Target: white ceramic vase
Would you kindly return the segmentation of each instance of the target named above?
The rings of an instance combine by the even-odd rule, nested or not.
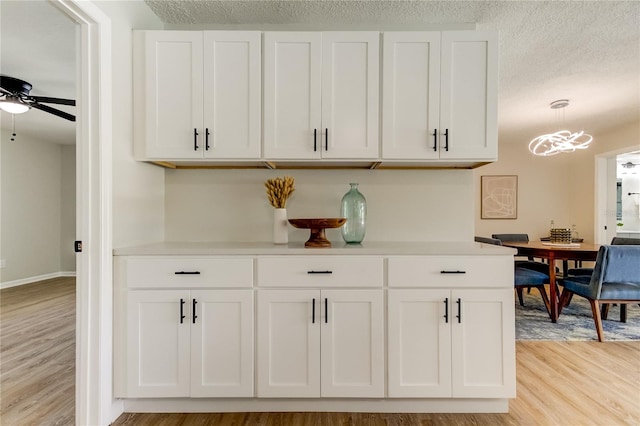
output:
[[[288,244],[288,229],[287,212],[285,208],[275,208],[274,211],[273,234],[273,242],[276,244]]]

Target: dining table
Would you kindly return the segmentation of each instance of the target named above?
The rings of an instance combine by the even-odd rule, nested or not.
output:
[[[531,257],[546,259],[549,265],[549,299],[550,305],[549,314],[552,322],[557,323],[559,307],[558,303],[559,297],[556,282],[557,277],[555,261],[560,260],[595,261],[597,256],[600,245],[591,243],[553,243],[545,241],[530,241],[526,242],[522,241],[503,241],[501,245],[517,249],[517,255]]]

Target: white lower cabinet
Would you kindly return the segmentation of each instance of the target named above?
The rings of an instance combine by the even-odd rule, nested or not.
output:
[[[126,333],[126,385],[123,397],[252,397],[253,391],[253,290],[219,290],[128,290],[126,297],[127,322]]]
[[[314,290],[298,289],[270,290],[258,291],[257,336],[257,397],[295,397],[299,398],[330,397],[384,397],[384,319],[382,290]]]
[[[305,410],[431,412],[446,410],[453,412],[506,412],[509,398],[515,397],[515,333],[512,253],[464,255],[359,254],[303,254],[296,250],[293,254],[239,255],[235,256],[179,255],[117,256],[115,260],[114,327],[114,398],[126,398],[129,410],[165,410],[165,398],[175,398],[168,406],[186,410],[258,411]]]
[[[184,314],[189,309],[183,305],[189,300],[189,290],[158,290],[144,291],[129,291],[126,297],[127,315],[127,337],[126,354],[127,358],[126,397],[157,397],[188,396],[190,384],[190,366],[189,362],[190,346],[190,327],[188,318],[181,318],[181,300]]]
[[[390,397],[403,397],[506,398],[515,396],[515,371],[513,289],[389,289],[388,296],[388,392]]]

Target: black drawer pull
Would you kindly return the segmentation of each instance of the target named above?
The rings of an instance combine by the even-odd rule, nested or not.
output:
[[[437,129],[434,129],[433,138],[434,136],[434,141],[433,150],[434,152],[437,151]]]
[[[457,303],[457,307],[458,313],[456,316],[458,323],[461,323],[461,300],[459,297],[456,302]]]
[[[449,311],[448,304],[448,298],[445,298],[444,302],[445,306],[445,312],[444,316],[445,320],[445,323],[448,323],[449,318],[448,311]]]
[[[467,271],[455,270],[441,270],[440,273],[443,274],[465,274],[466,272]]]
[[[194,128],[194,151],[197,151],[199,148],[197,141],[197,136],[198,138],[199,133],[198,133],[196,128]]]
[[[449,131],[447,128],[445,131],[445,151],[449,152]]]
[[[316,324],[315,323],[315,317],[316,305],[315,307],[316,300],[314,297],[312,300],[312,323]]]
[[[196,311],[197,300],[194,298],[192,301],[192,320],[193,324],[195,324],[198,317]]]
[[[308,274],[332,274],[332,271],[330,270],[320,271],[310,270],[312,271],[307,271]]]
[[[200,271],[177,271],[173,274],[178,275],[199,275],[201,274]]]
[[[328,323],[328,298],[325,298],[325,323]]]
[[[184,319],[185,319],[184,310],[184,308],[185,300],[181,298],[180,301],[180,324],[182,324]]]
[[[314,128],[314,152],[318,151],[317,150],[317,129]]]
[[[325,131],[325,151],[328,151],[328,128],[326,128]]]

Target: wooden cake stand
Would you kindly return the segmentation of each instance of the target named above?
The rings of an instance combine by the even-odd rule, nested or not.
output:
[[[343,225],[348,220],[345,218],[304,218],[302,219],[289,219],[289,223],[296,228],[306,229],[310,229],[310,237],[305,243],[305,247],[320,248],[324,248],[331,247],[331,242],[326,237],[324,229],[337,228]]]

